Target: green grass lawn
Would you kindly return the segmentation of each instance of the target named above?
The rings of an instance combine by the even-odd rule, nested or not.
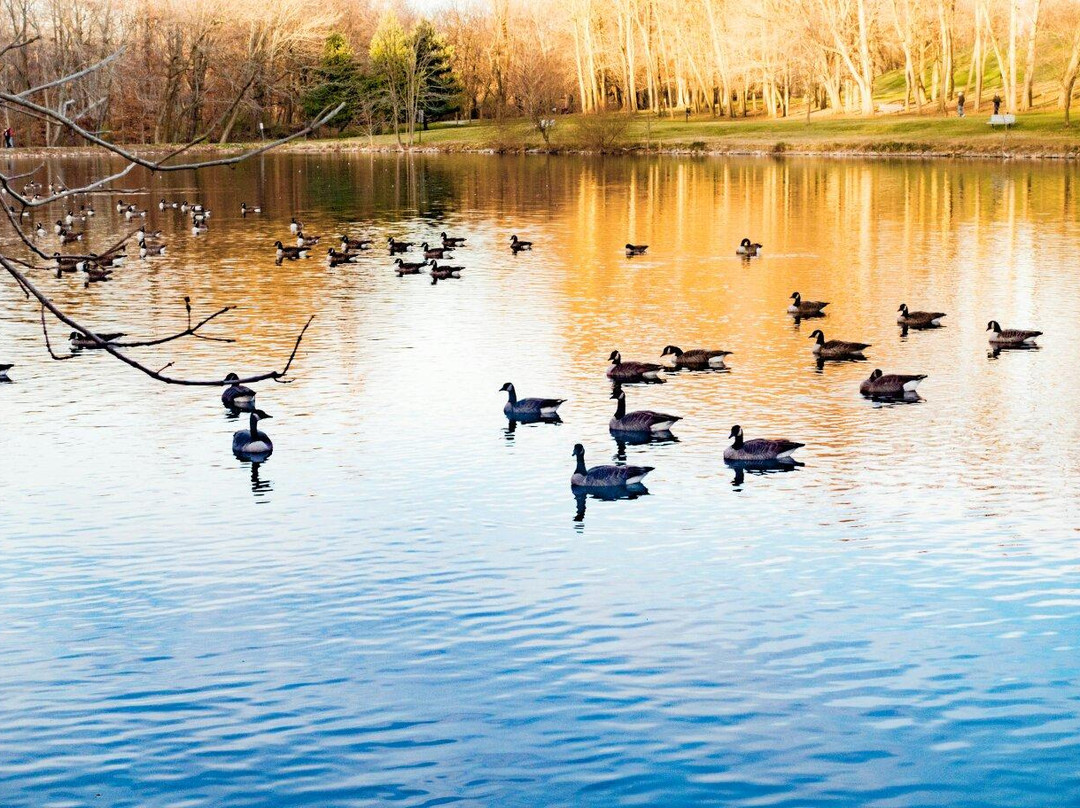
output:
[[[928,110],[922,115],[901,114],[864,118],[821,114],[775,119],[760,116],[734,120],[709,118],[658,118],[641,113],[629,119],[611,151],[636,150],[717,152],[826,153],[846,152],[912,154],[999,155],[1003,153],[1022,155],[1080,156],[1080,125],[1066,129],[1061,110],[1035,111],[1018,115],[1018,126],[1007,131],[988,126],[989,103],[977,114],[969,111],[965,119]],[[500,124],[486,121],[459,125],[439,123],[423,134],[414,147],[454,151],[486,150],[519,151],[546,147],[538,131],[524,120]],[[552,137],[551,149],[567,151],[597,150],[588,122],[576,116],[559,116]],[[358,137],[307,141],[293,146],[299,149],[344,147],[390,149],[397,147],[394,135],[381,135],[374,138]]]

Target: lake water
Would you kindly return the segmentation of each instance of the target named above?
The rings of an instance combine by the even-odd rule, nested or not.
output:
[[[0,361],[17,363],[0,395],[5,450],[0,478],[0,804],[7,806],[703,805],[1058,806],[1080,802],[1080,432],[1077,345],[1080,340],[1080,170],[1074,164],[764,159],[582,159],[565,157],[284,155],[198,175],[124,178],[169,243],[167,257],[124,265],[112,283],[89,287],[39,271],[32,277],[89,326],[148,338],[183,328],[185,294],[200,312],[240,304],[204,333],[237,338],[236,344],[187,339],[131,354],[178,375],[202,377],[279,368],[307,316],[317,314],[286,385],[258,385],[276,451],[258,467],[232,457],[231,434],[246,423],[226,416],[215,389],[164,387],[94,351],[52,362],[43,348],[38,312],[9,282],[0,285]],[[628,406],[681,414],[676,441],[620,447],[609,433],[608,353],[654,362],[665,345],[731,349],[730,372],[671,373],[665,384],[627,387]],[[618,460],[657,467],[637,499],[578,501],[568,486],[577,441],[590,465]],[[394,276],[384,245],[387,236],[434,243],[440,231],[469,238],[452,263],[467,266],[460,281]],[[370,234],[378,246],[357,264],[328,268],[322,243],[310,259],[275,267],[273,247],[295,215],[310,234]],[[734,423],[751,436],[787,437],[805,443],[795,472],[738,476],[721,461]],[[926,375],[920,403],[880,406],[858,396],[858,384],[873,368]],[[507,427],[500,385],[510,380],[522,394],[564,397],[563,423]],[[872,343],[868,361],[815,366],[808,334],[820,326],[828,337]],[[987,320],[1044,331],[1039,350],[988,354]],[[97,195],[87,240],[99,250],[130,227],[114,211],[115,195]],[[157,211],[158,198],[199,200],[214,209],[208,234],[194,238],[180,213]],[[895,322],[898,304],[948,312],[944,329],[902,335]],[[791,292],[831,302],[826,319],[796,323],[785,312]],[[104,162],[50,163],[43,175],[74,183]],[[733,253],[743,235],[764,243],[763,255],[747,264]],[[514,233],[537,244],[514,258],[507,241]],[[650,244],[644,258],[625,258],[626,241]],[[265,206],[262,216],[239,218],[240,201]],[[68,329],[52,321],[49,332],[62,351]]]

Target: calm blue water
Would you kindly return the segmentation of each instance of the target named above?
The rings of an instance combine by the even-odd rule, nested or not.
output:
[[[1078,168],[1062,164],[449,157],[275,156],[236,171],[130,181],[133,201],[196,197],[215,209],[209,234],[193,239],[179,215],[150,213],[170,243],[167,257],[125,265],[113,283],[88,288],[38,272],[34,279],[92,326],[143,337],[182,328],[185,293],[200,311],[242,304],[206,334],[238,338],[234,345],[188,340],[132,354],[181,375],[202,376],[279,367],[308,314],[318,314],[287,384],[258,386],[275,454],[255,468],[230,455],[231,432],[245,425],[224,414],[215,391],[160,386],[98,354],[53,363],[43,348],[37,310],[8,284],[0,285],[0,360],[17,363],[0,395],[5,450],[0,477],[0,798],[2,806],[704,805],[1059,806],[1080,802],[1080,609],[1077,340]],[[295,214],[313,234],[352,233],[435,241],[441,229],[470,238],[453,262],[468,267],[458,282],[394,277],[383,248],[356,265],[329,269],[321,255],[275,268],[272,246]],[[666,384],[628,387],[628,404],[682,414],[676,442],[620,448],[608,433],[607,354],[655,361],[665,344],[733,349],[729,373],[672,374]],[[576,441],[592,465],[618,459],[655,466],[645,497],[579,503],[568,488]],[[732,423],[755,435],[805,441],[798,471],[736,478],[720,459]],[[858,397],[858,382],[873,370],[929,373],[918,404],[879,407]],[[563,424],[507,427],[499,387],[508,380],[524,395],[564,396]],[[867,362],[815,367],[806,336],[817,326],[830,337],[874,343]],[[1046,331],[1039,350],[988,355],[984,328],[988,320]],[[946,329],[900,336],[894,314],[899,303],[949,312]],[[831,302],[827,319],[795,325],[785,311],[791,291]],[[88,237],[99,248],[128,227],[101,195]],[[747,265],[732,254],[743,234],[766,244],[763,257]],[[71,182],[96,165],[67,161],[47,168]],[[511,232],[538,243],[532,255],[509,256]],[[241,222],[239,201],[264,204],[267,214]],[[650,243],[645,259],[625,259],[625,241]],[[67,328],[49,324],[61,348]]]

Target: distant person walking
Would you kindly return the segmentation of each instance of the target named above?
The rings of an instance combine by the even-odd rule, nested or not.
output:
[[[957,113],[958,117],[963,118],[964,116],[965,96],[963,91],[960,91],[957,97]]]
[[[3,135],[4,137],[4,146],[9,149],[14,148],[14,133],[12,127],[7,127],[4,131]]]
[[[993,114],[997,116],[1000,112],[1000,109],[1002,101],[1001,97],[999,95],[995,95],[992,100],[993,106]]]

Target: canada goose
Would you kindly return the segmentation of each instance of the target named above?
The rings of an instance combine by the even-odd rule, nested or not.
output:
[[[872,398],[900,398],[910,394],[914,394],[920,382],[927,378],[926,374],[914,375],[894,374],[884,375],[880,369],[875,369],[868,379],[864,380],[859,387],[861,395]]]
[[[459,278],[461,271],[465,268],[462,266],[439,266],[435,260],[432,260],[430,266],[431,266],[430,273],[434,279],[440,279]]]
[[[444,247],[450,249],[463,246],[466,240],[466,237],[454,237],[448,236],[446,232],[441,232],[440,235]]]
[[[757,256],[763,245],[758,243],[754,243],[748,238],[743,238],[736,250],[736,254],[748,256]]]
[[[302,231],[297,232],[296,245],[299,247],[311,247],[319,243],[321,237],[318,236],[310,237],[305,236]]]
[[[725,462],[732,463],[765,464],[776,463],[781,464],[788,463],[793,464],[797,462],[792,456],[793,452],[806,445],[784,439],[753,439],[746,442],[741,426],[736,425],[731,428],[729,437],[734,439],[732,445],[726,448],[723,455]]]
[[[426,241],[421,245],[424,257],[428,259],[440,259],[444,258],[451,248],[441,247],[431,248]]]
[[[126,219],[130,219],[138,217],[145,217],[147,211],[136,209],[134,205],[129,205],[127,209],[124,213]]]
[[[647,380],[657,380],[664,367],[658,364],[638,362],[623,362],[619,351],[615,350],[610,353],[609,360],[612,364],[606,373],[607,377],[615,381],[628,382]]]
[[[277,261],[280,263],[283,259],[292,260],[302,259],[307,257],[309,250],[299,247],[285,247],[281,241],[275,241],[275,246],[277,253]]]
[[[798,317],[807,318],[823,316],[823,309],[830,303],[822,301],[804,301],[798,291],[792,293],[790,300],[794,301],[787,309],[788,313],[792,314]]]
[[[720,369],[726,367],[724,357],[731,355],[732,351],[720,350],[694,349],[684,351],[673,345],[668,345],[663,350],[661,357],[670,355],[674,356],[675,366],[680,368],[693,369]]]
[[[65,245],[81,241],[83,237],[83,233],[71,233],[69,232],[60,234],[60,241],[62,245]]]
[[[35,229],[35,235],[40,238],[46,238],[47,232],[42,224],[38,223]]]
[[[54,252],[53,258],[56,263],[58,268],[63,271],[75,271],[78,267],[78,265],[83,259],[71,256],[64,256],[57,252]]]
[[[636,245],[629,243],[625,244],[625,250],[627,257],[630,257],[640,255],[644,255],[648,249],[648,245],[640,244],[642,245]]]
[[[72,331],[69,338],[74,347],[79,348],[96,349],[101,347],[98,343],[89,337],[77,331]],[[102,342],[109,343],[113,342],[125,336],[124,333],[116,332],[118,333],[102,333],[97,335]]]
[[[189,204],[186,199],[180,203],[179,209],[182,213],[186,213],[190,208]]]
[[[516,235],[512,235],[510,242],[511,249],[514,254],[518,253],[518,252],[527,250],[531,251],[533,246],[533,242],[520,240]]]
[[[74,223],[75,219],[73,212],[69,210],[66,213],[64,217],[64,223],[69,226],[70,226]]]
[[[398,258],[393,262],[397,265],[396,272],[399,277],[408,274],[418,274],[428,263],[426,260],[422,262],[403,262],[402,258]]]
[[[940,327],[942,318],[948,315],[941,312],[927,312],[919,311],[911,312],[906,304],[902,303],[898,309],[899,315],[896,323],[907,328],[918,329],[926,329]]]
[[[503,409],[504,414],[511,419],[523,420],[528,419],[551,418],[556,417],[558,408],[566,400],[560,399],[536,398],[526,398],[518,399],[514,385],[508,381],[498,391],[508,393],[508,400]]]
[[[1033,346],[1035,338],[1042,335],[1041,331],[1013,329],[1003,330],[997,321],[992,320],[988,323],[987,330],[993,332],[989,340],[992,345],[999,346]]]
[[[388,238],[389,251],[391,255],[406,252],[415,245],[411,242],[397,241],[392,236]]]
[[[371,246],[372,242],[368,239],[352,239],[343,234],[340,238],[341,248],[341,252],[347,252],[353,250],[366,250]]]
[[[158,204],[159,210],[165,210],[168,206],[166,201],[163,197],[159,202]]]
[[[139,244],[143,244],[149,239],[155,239],[160,238],[163,234],[161,230],[150,232],[146,231],[145,224],[136,231],[136,238]]]
[[[144,242],[140,247],[139,254],[141,260],[151,256],[158,256],[165,255],[166,251],[166,244],[149,244]]]
[[[192,225],[191,232],[193,236],[198,236],[209,231],[208,225],[204,224],[199,224],[197,223]]]
[[[290,232],[294,234],[302,230],[302,223],[298,221],[294,216],[290,221]]]
[[[257,214],[261,214],[262,210],[261,206],[248,207],[246,202],[241,202],[241,215],[245,217],[248,213]]]
[[[6,382],[10,381],[8,373],[14,366],[14,364],[9,363],[5,364],[0,364],[0,381]]]
[[[86,263],[81,270],[88,276],[84,284],[84,288],[88,288],[91,283],[109,282],[113,273],[112,269],[103,268],[95,264]]]
[[[248,459],[264,459],[270,456],[273,450],[273,445],[269,436],[258,429],[258,422],[273,417],[259,409],[254,409],[250,412],[249,429],[235,432],[232,441],[232,449],[234,453]]]
[[[239,376],[235,373],[229,373],[224,380],[233,383],[222,392],[221,399],[222,403],[226,408],[234,411],[249,410],[254,406],[256,392],[250,388],[239,384]]]
[[[328,261],[331,266],[337,266],[342,264],[354,262],[359,256],[347,251],[338,251],[331,247],[327,249]]]
[[[808,338],[817,340],[812,352],[821,359],[863,358],[863,351],[872,346],[868,344],[833,340],[826,341],[822,331],[818,328]]]
[[[196,225],[202,225],[206,224],[206,215],[203,213],[193,213],[191,217],[192,223]]]
[[[66,228],[62,221],[57,220],[54,225],[53,229],[55,235],[61,235],[66,232]]]
[[[609,430],[613,432],[656,433],[669,432],[671,428],[677,421],[682,420],[681,416],[675,416],[649,410],[626,412],[626,404],[625,393],[617,387],[610,397],[617,400],[616,410],[609,422]]]
[[[123,199],[118,199],[116,206],[116,213],[121,213],[126,209],[126,204]]]
[[[576,466],[571,478],[571,487],[582,488],[594,488],[599,489],[634,486],[640,484],[642,480],[655,467],[645,466],[628,466],[602,465],[587,469],[584,460],[584,447],[580,444],[575,444],[572,455],[576,458]]]
[[[81,204],[80,209],[84,217],[91,217],[95,216],[95,212],[93,208]]]

